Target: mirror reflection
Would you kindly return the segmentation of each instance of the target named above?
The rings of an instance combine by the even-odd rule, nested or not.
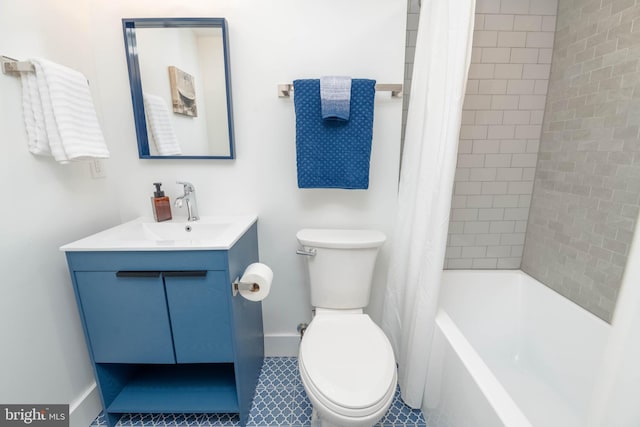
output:
[[[223,19],[216,18],[196,19],[139,19],[123,20],[132,95],[140,158],[234,158],[233,135],[233,125],[231,117],[231,98],[228,71],[226,29]]]

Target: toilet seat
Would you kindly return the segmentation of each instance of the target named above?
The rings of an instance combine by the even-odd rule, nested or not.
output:
[[[307,328],[300,347],[299,363],[301,376],[307,392],[313,395],[323,406],[337,414],[347,417],[365,417],[387,408],[393,397],[397,380],[395,361],[391,345],[382,330],[365,313],[333,315],[325,313],[315,317]]]

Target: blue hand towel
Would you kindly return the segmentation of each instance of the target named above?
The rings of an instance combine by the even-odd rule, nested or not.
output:
[[[351,78],[340,76],[324,76],[320,78],[320,91],[322,115],[323,119],[328,120],[349,120],[351,93]]]
[[[351,88],[350,121],[323,120],[321,112],[320,83],[319,79],[294,81],[294,101],[296,116],[296,144],[298,188],[329,188],[368,189],[375,91],[375,80],[361,79],[352,79]]]

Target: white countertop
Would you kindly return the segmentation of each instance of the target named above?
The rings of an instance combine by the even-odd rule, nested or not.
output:
[[[237,216],[203,216],[198,221],[188,222],[183,218],[161,222],[157,222],[151,217],[142,217],[113,227],[60,247],[61,251],[69,252],[74,251],[159,251],[194,250],[229,250],[239,239],[257,220],[257,215],[239,215]]]

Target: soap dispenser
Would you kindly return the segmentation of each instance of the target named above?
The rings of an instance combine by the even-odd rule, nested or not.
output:
[[[156,188],[154,195],[151,199],[152,207],[153,212],[155,220],[158,222],[164,221],[172,219],[171,208],[169,199],[161,189],[162,183],[152,183]]]

